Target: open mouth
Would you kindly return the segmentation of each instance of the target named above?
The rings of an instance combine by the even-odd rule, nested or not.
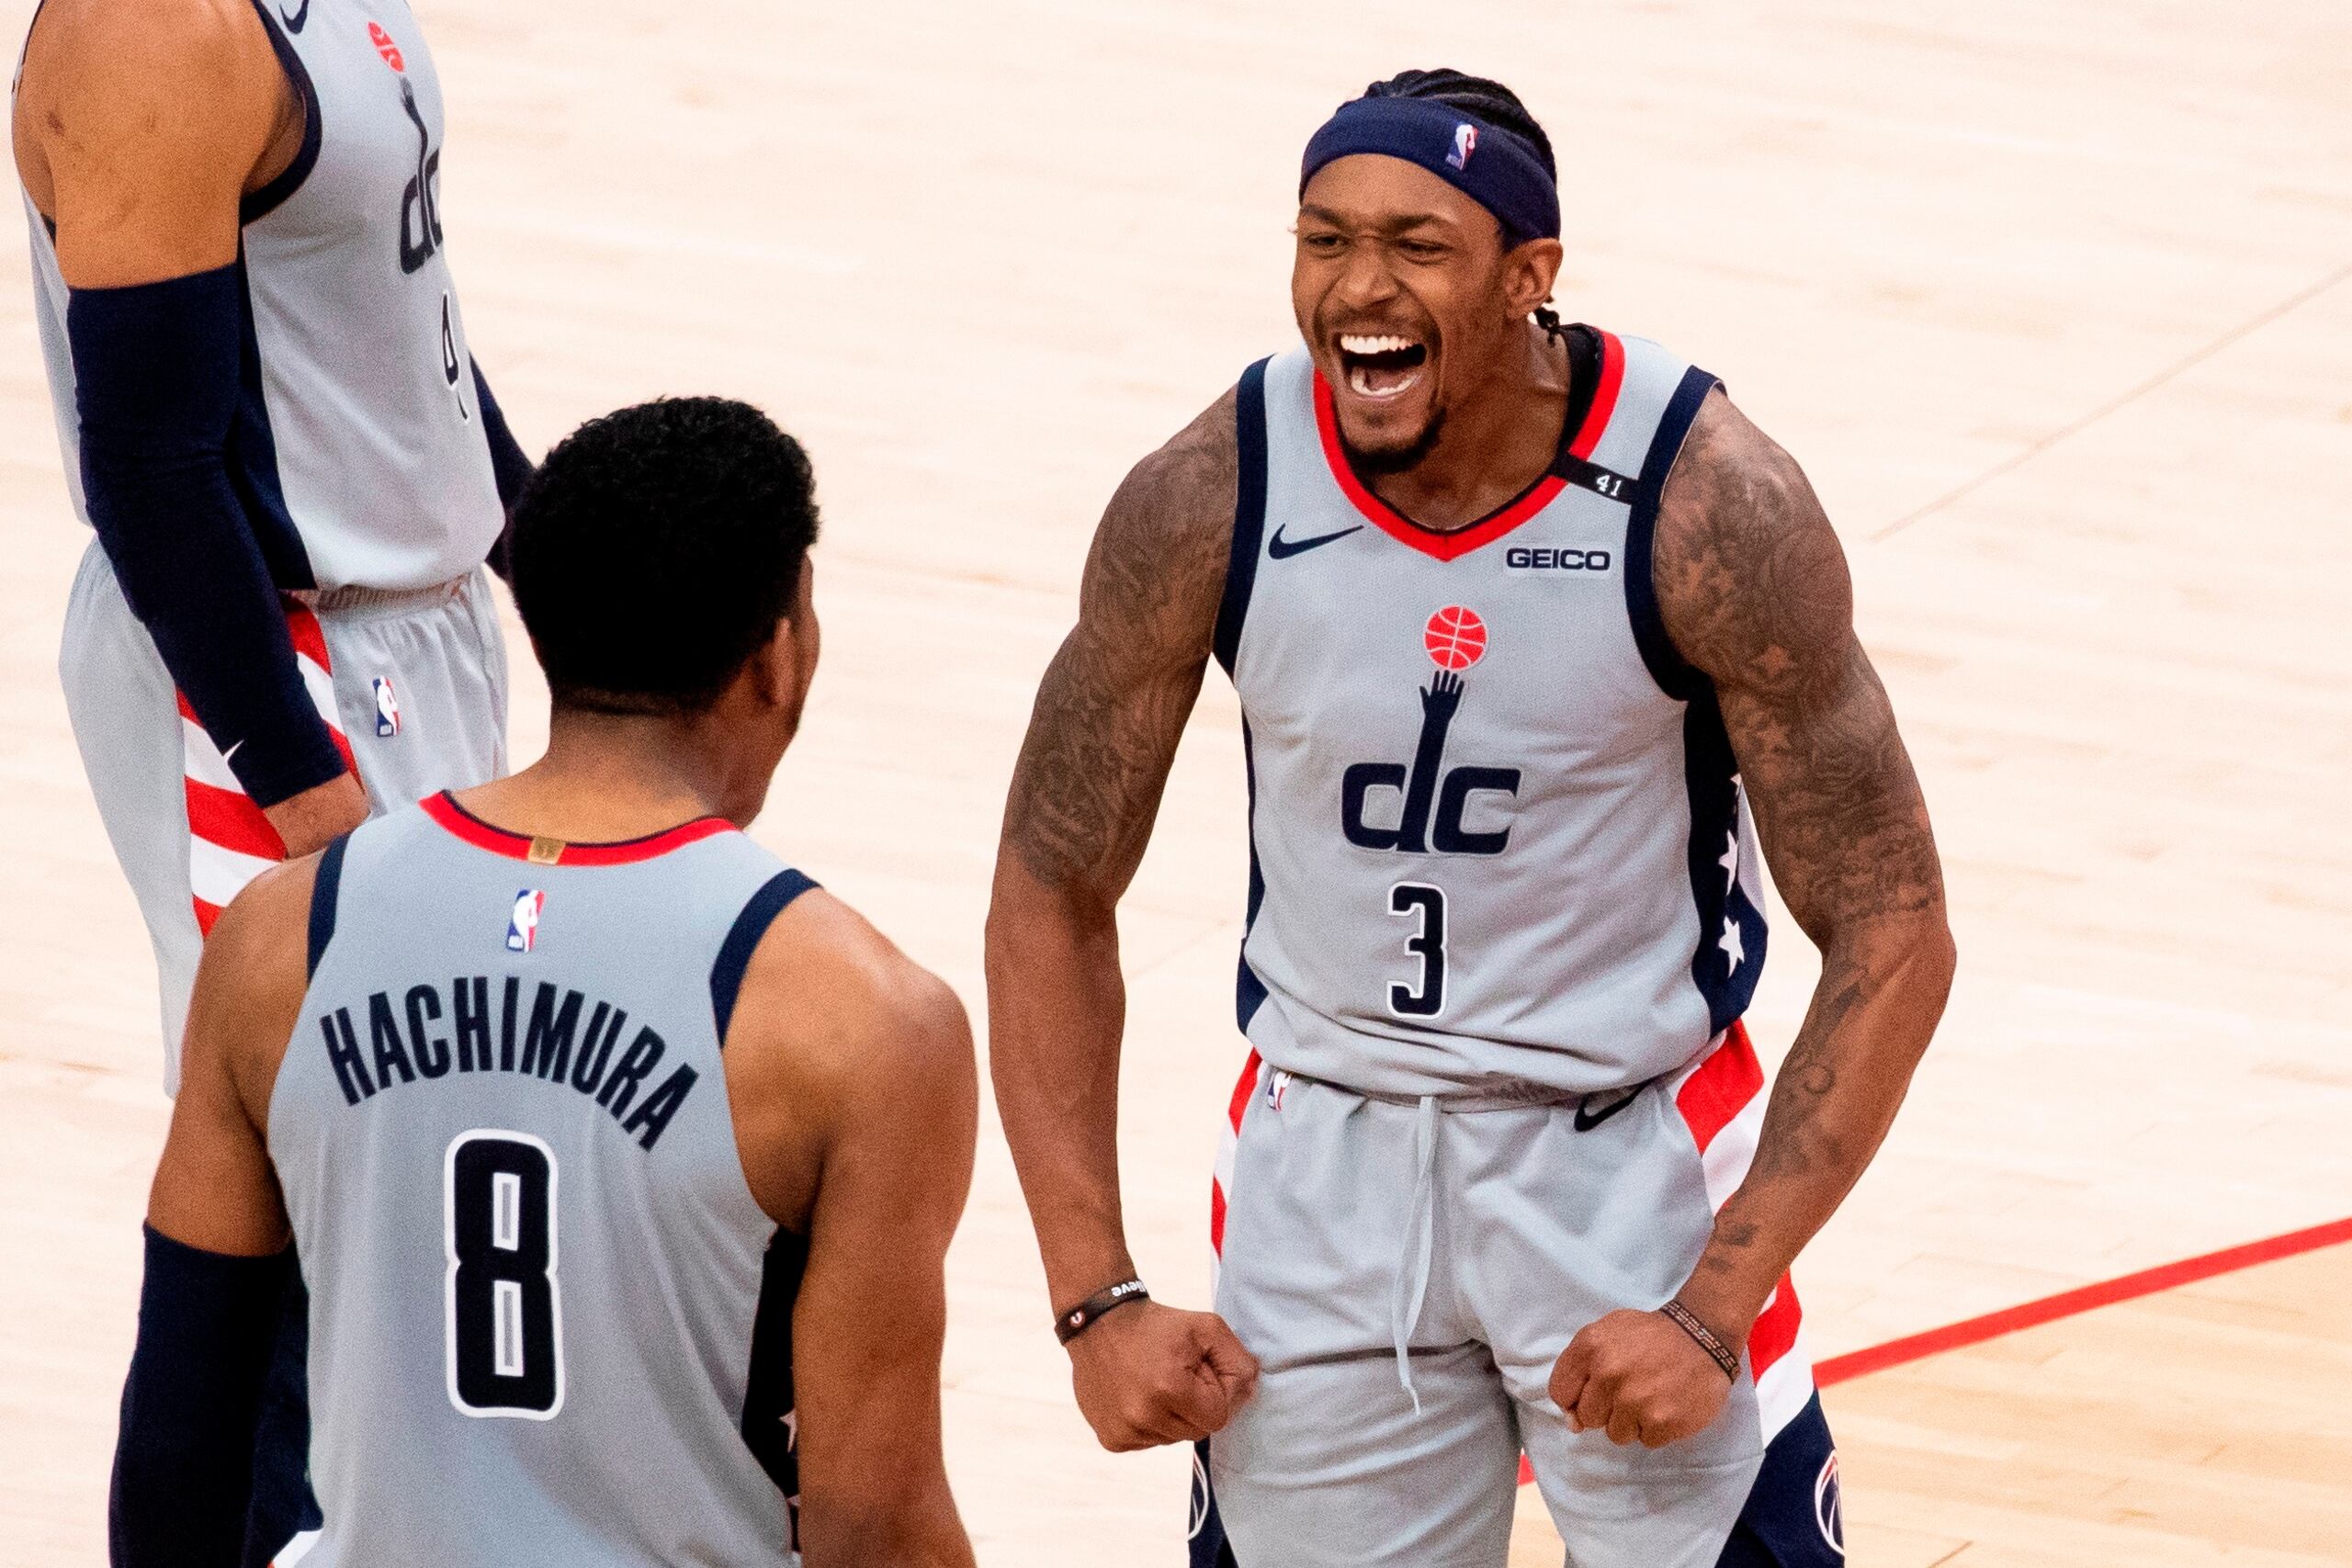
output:
[[[1364,398],[1384,399],[1399,396],[1419,383],[1428,357],[1427,346],[1413,338],[1394,334],[1341,334],[1337,341],[1344,378],[1351,390]]]

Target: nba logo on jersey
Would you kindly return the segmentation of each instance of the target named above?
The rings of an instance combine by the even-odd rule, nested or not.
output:
[[[384,677],[377,677],[372,680],[376,708],[376,734],[380,738],[395,737],[401,732],[401,719],[395,692],[390,681]]]
[[[1457,125],[1453,137],[1453,148],[1445,160],[1448,164],[1457,170],[1464,170],[1475,148],[1477,137],[1476,128],[1474,124],[1464,122]]]
[[[526,888],[519,891],[514,899],[506,933],[505,945],[510,952],[527,953],[534,951],[545,897],[544,892]]]

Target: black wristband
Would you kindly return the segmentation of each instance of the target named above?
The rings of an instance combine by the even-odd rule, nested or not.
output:
[[[1736,1382],[1739,1371],[1739,1357],[1677,1299],[1671,1299],[1657,1310],[1677,1325],[1714,1360],[1726,1376]]]
[[[1071,1308],[1057,1314],[1054,1326],[1057,1339],[1065,1346],[1069,1343],[1106,1314],[1123,1305],[1149,1299],[1148,1291],[1140,1280],[1130,1278],[1100,1291]]]

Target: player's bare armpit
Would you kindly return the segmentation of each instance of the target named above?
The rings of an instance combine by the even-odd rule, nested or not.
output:
[[[1033,876],[1050,888],[1082,883],[1114,897],[1141,857],[1178,738],[1193,705],[1210,649],[1228,554],[1238,469],[1235,394],[1229,390],[1183,431],[1134,467],[1107,506],[1086,562],[1079,619],[1044,677],[1012,782],[1004,828],[1005,842]]]

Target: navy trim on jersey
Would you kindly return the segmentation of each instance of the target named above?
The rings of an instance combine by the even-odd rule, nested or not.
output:
[[[1262,548],[1267,483],[1267,440],[1263,384],[1268,359],[1261,359],[1244,370],[1236,387],[1237,498],[1229,558],[1216,623],[1213,645],[1216,658],[1230,678],[1235,671],[1239,641]]]
[[[1248,805],[1246,819],[1250,837],[1250,865],[1248,897],[1237,978],[1237,1018],[1239,1029],[1245,1035],[1254,1015],[1269,996],[1266,987],[1250,967],[1246,957],[1247,942],[1263,901],[1266,886],[1253,834],[1257,795],[1252,732],[1245,714],[1242,728]]]
[[[1713,377],[1695,367],[1687,369],[1657,425],[1636,482],[1627,527],[1623,582],[1632,630],[1642,659],[1662,691],[1677,700],[1690,701],[1708,685],[1705,677],[1682,658],[1667,631],[1657,598],[1653,568],[1655,526],[1667,481],[1691,423],[1709,393],[1719,384]]]
[[[709,983],[718,1043],[723,1050],[740,989],[750,962],[761,941],[775,918],[798,897],[818,886],[809,878],[794,868],[779,872],[752,894],[730,928],[712,968]]]
[[[274,210],[300,188],[317,162],[322,141],[322,107],[311,77],[264,0],[252,0],[278,62],[302,101],[305,120],[302,144],[289,165],[259,189],[241,198],[240,224],[250,224]]]
[[[792,1369],[792,1316],[809,1256],[807,1239],[779,1227],[766,1251],[754,1315],[741,1431],[747,1447],[788,1502],[799,1492],[793,1416],[797,1404]],[[792,1517],[786,1543],[797,1548],[797,1517]]]
[[[307,976],[313,979],[334,935],[336,922],[340,882],[349,834],[336,837],[322,852],[315,872],[308,915]]]
[[[1738,840],[1739,813],[1736,762],[1712,684],[1702,681],[1685,711],[1683,728],[1684,761],[1690,825],[1687,863],[1701,930],[1690,964],[1691,977],[1709,1005],[1711,1038],[1746,1012],[1763,967],[1767,940],[1766,919],[1736,882],[1737,868],[1722,864],[1729,845]],[[1740,955],[1736,965],[1724,943],[1728,920],[1737,929]],[[1741,841],[1742,853],[1753,847]]]

